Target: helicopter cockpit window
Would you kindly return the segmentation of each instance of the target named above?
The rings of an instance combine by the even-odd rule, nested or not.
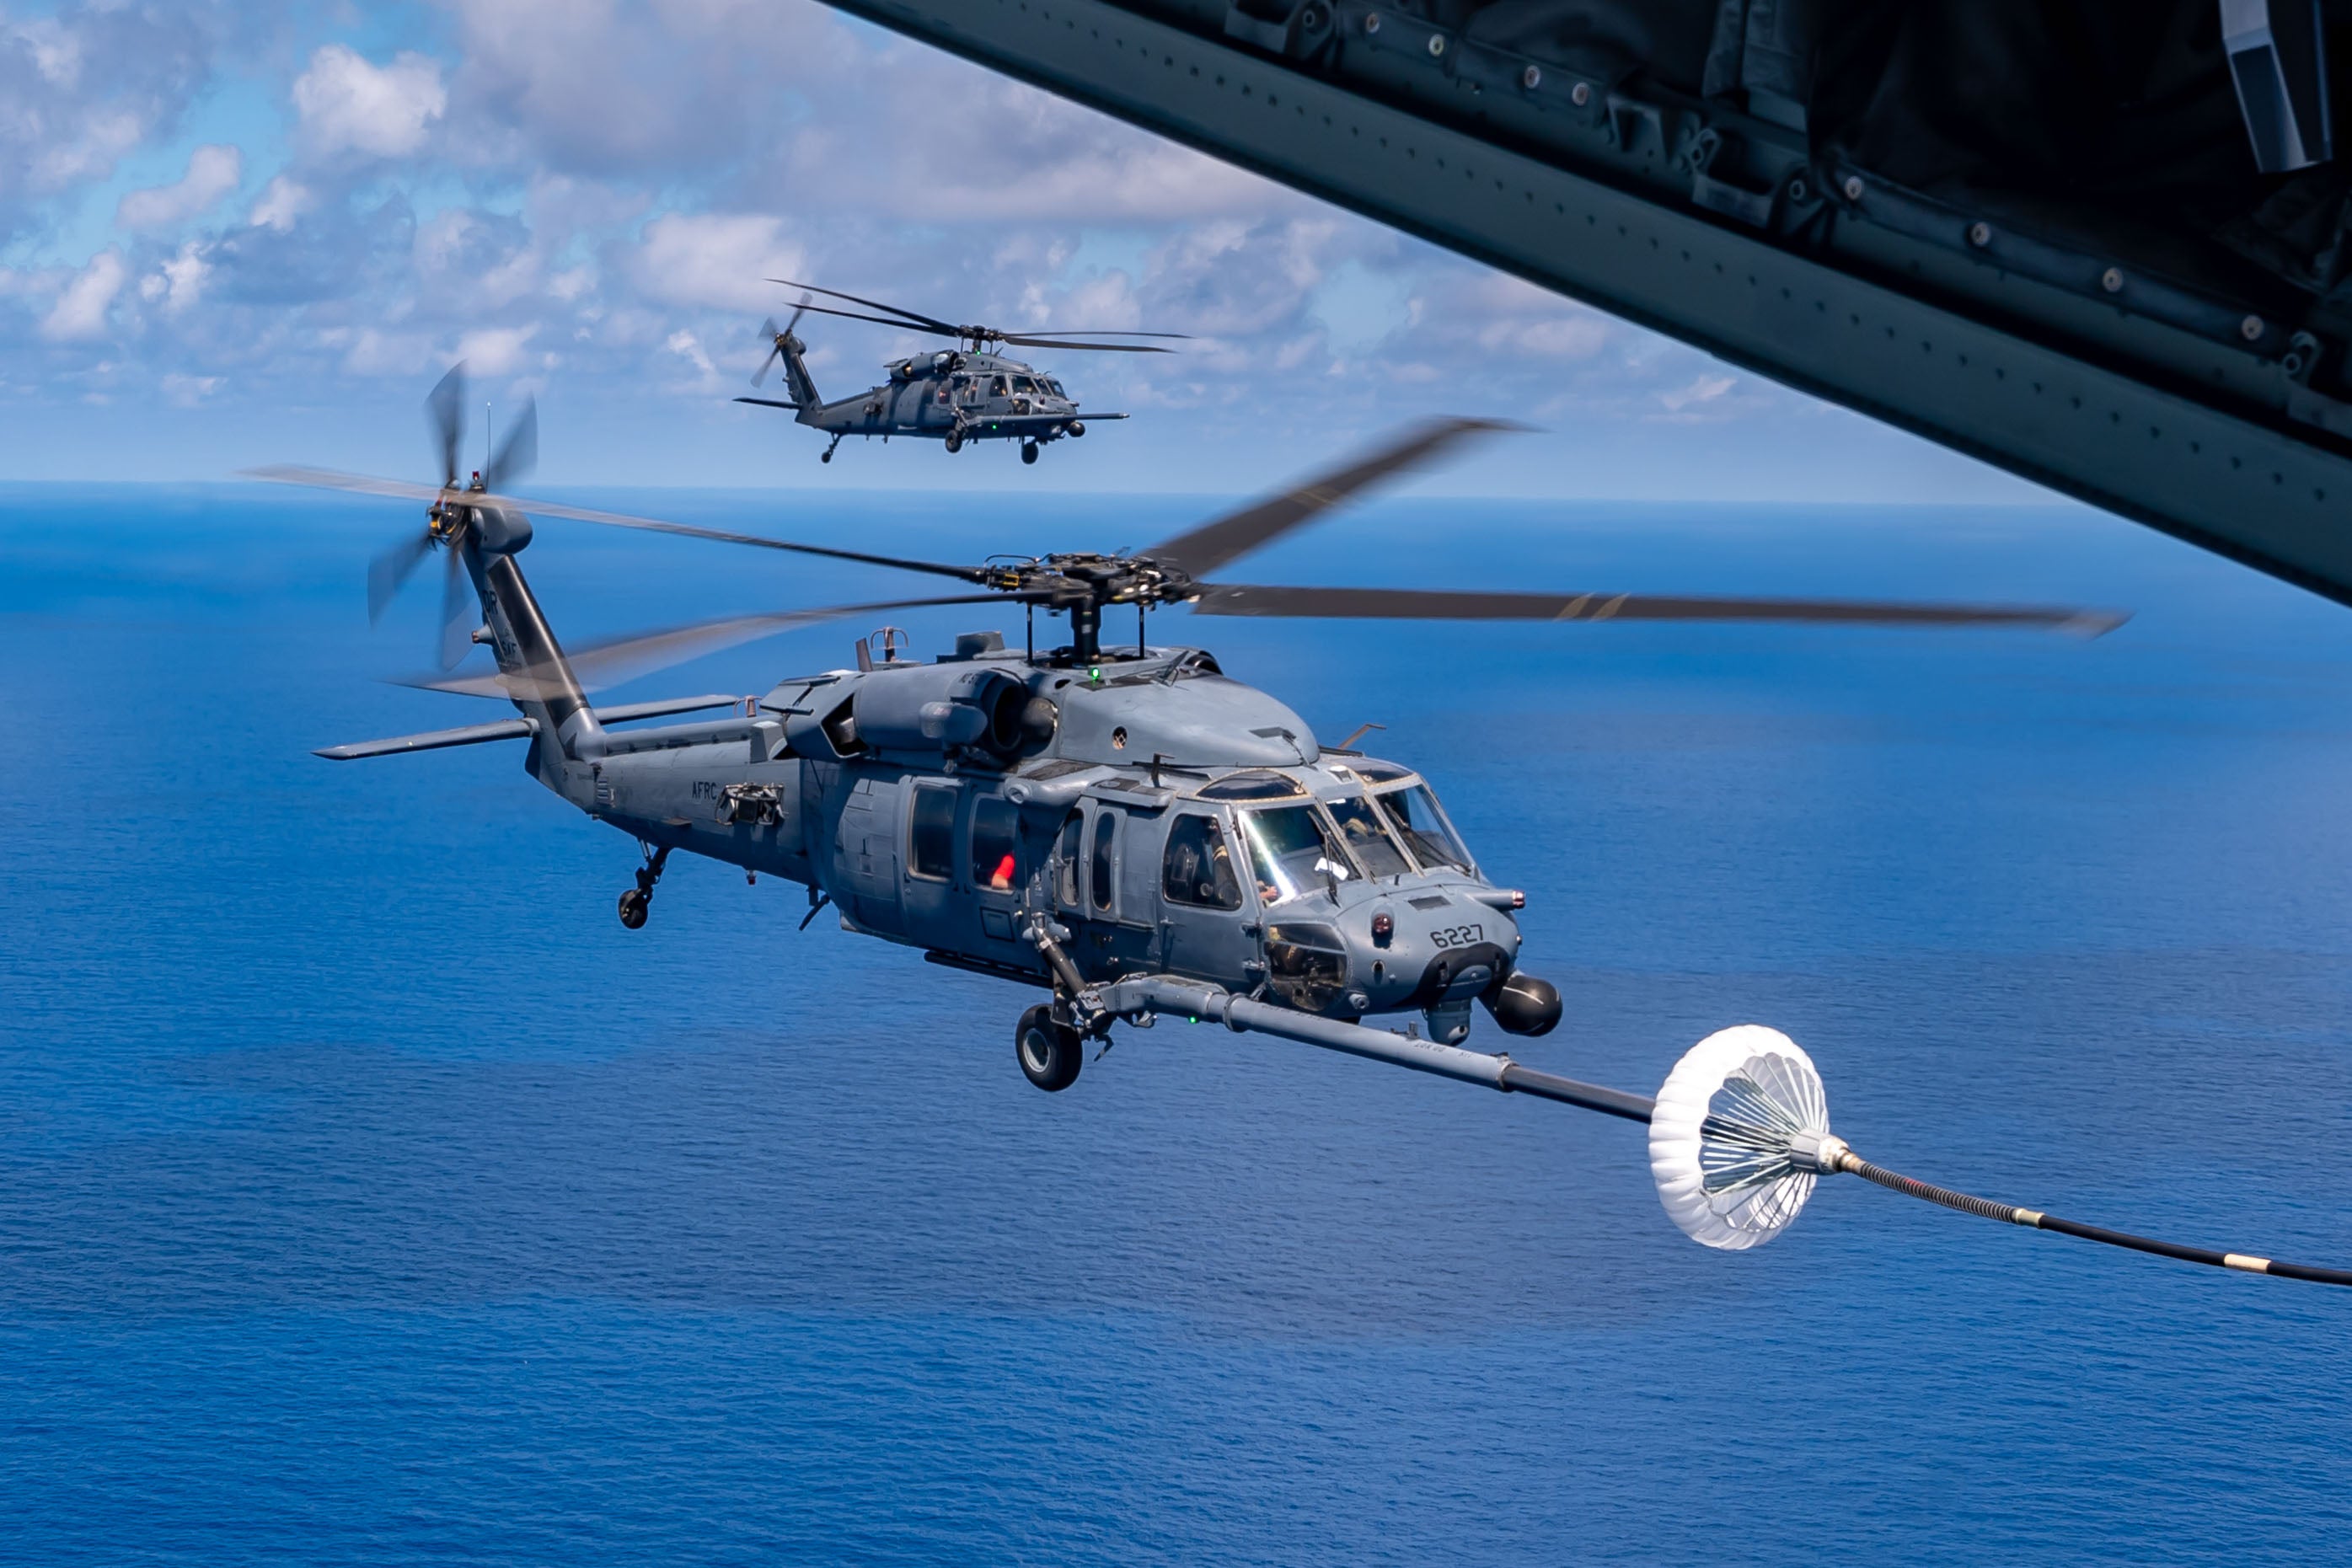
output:
[[[1030,393],[1036,390],[1030,377],[1017,376],[1012,380],[1013,390],[1018,393]]]
[[[1345,841],[1369,874],[1374,878],[1403,875],[1412,868],[1384,822],[1382,815],[1362,796],[1325,802]]]
[[[1355,875],[1356,868],[1334,839],[1313,807],[1303,805],[1244,811],[1240,818],[1262,901],[1272,904],[1298,895],[1301,892]]]
[[[1045,391],[1055,397],[1066,399],[1067,395],[1058,380],[1044,379],[1041,383]]]
[[[1466,872],[1473,870],[1471,857],[1426,785],[1417,785],[1380,792],[1371,797],[1423,867],[1449,866]]]
[[[1007,892],[1019,885],[1017,839],[1018,810],[1003,799],[986,797],[975,801],[971,830],[972,873],[975,887]]]
[[[1360,759],[1354,764],[1353,770],[1365,783],[1374,785],[1391,782],[1411,777],[1410,770],[1392,763],[1366,758]]]
[[[952,874],[953,828],[958,793],[952,789],[918,788],[913,791],[909,868],[914,876],[944,881]]]
[[[1242,906],[1241,892],[1221,824],[1213,818],[1194,814],[1179,815],[1171,827],[1163,863],[1163,894],[1171,902],[1205,908],[1234,910]]]

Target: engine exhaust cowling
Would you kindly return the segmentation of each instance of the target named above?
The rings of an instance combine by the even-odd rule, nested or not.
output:
[[[1019,754],[1030,732],[1024,720],[1032,699],[1028,686],[1003,669],[950,664],[877,671],[861,683],[853,700],[856,734],[865,745],[878,751],[937,755],[956,749],[971,749],[1007,758]]]

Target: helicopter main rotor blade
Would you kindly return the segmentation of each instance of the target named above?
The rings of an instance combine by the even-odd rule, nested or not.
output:
[[[586,644],[567,653],[565,658],[582,691],[592,692],[698,658],[811,625],[858,613],[947,605],[1003,602],[1034,596],[979,594],[880,601],[723,618]],[[553,695],[563,689],[559,676],[530,671],[474,675],[423,677],[395,683],[425,689],[498,698],[530,698]]]
[[[1004,345],[1040,348],[1063,350],[1171,353],[1176,350],[1151,345],[1075,342],[1045,339],[1026,334],[999,336],[996,340]]]
[[[791,287],[796,287],[891,313],[912,323],[951,335],[961,335],[961,328],[934,318],[882,302],[793,280],[769,277],[770,282]],[[813,310],[824,308],[812,306]]]
[[[900,330],[909,330],[959,337],[964,336],[960,329],[924,322],[902,320],[849,311],[815,304],[807,304],[797,307],[798,310],[891,326]]]
[[[1020,336],[1028,339],[1053,338],[1081,336],[1138,338],[1192,340],[1190,334],[1109,329],[1024,329]]]
[[[509,428],[506,436],[483,474],[484,488],[495,491],[527,476],[536,465],[538,439],[535,398],[527,398],[523,410]]]
[[[1971,605],[1801,599],[1583,593],[1578,594],[1204,583],[1194,611],[1208,615],[1331,618],[1559,621],[1748,622],[1894,625],[2037,627],[2097,637],[2124,623],[2127,613],[2074,607]]]
[[[990,573],[984,569],[917,560],[807,544],[498,494],[468,491],[449,498],[467,507],[500,507],[530,514],[854,561],[978,582],[989,580]],[[245,476],[270,482],[408,499],[431,501],[446,498],[441,489],[414,483],[291,465],[273,465],[243,471]]]
[[[1198,577],[1262,548],[1378,482],[1427,463],[1461,442],[1488,433],[1527,428],[1498,420],[1455,417],[1423,423],[1349,465],[1323,474],[1283,494],[1255,503],[1137,553]]]
[[[459,361],[445,375],[426,399],[429,431],[436,444],[445,486],[457,481],[466,402],[466,362]]]
[[[370,625],[378,623],[389,604],[429,552],[434,539],[429,533],[415,533],[379,553],[371,561],[368,573],[368,606]]]

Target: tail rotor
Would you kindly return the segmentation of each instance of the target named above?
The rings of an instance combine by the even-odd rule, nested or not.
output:
[[[441,468],[441,488],[427,509],[425,528],[394,544],[373,559],[368,570],[368,606],[370,623],[374,625],[435,548],[446,549],[436,657],[443,670],[453,668],[467,653],[478,616],[462,559],[467,532],[474,524],[474,509],[464,502],[468,487],[459,483],[459,467],[467,399],[467,370],[462,362],[453,366],[425,401],[428,433]],[[537,463],[538,432],[535,400],[527,400],[472,487],[494,494],[528,475]]]
[[[763,319],[761,329],[762,339],[770,344],[769,350],[751,379],[751,383],[755,389],[761,388],[772,369],[786,351],[786,343],[812,303],[812,297],[804,291],[797,308],[784,327],[779,329],[772,316]]]

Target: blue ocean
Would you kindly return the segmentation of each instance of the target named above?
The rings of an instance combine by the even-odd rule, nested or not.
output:
[[[430,664],[431,583],[367,627],[365,560],[419,520],[409,505],[245,487],[0,487],[0,1563],[2308,1563],[2340,1558],[2352,1519],[2352,1293],[2170,1263],[1968,1218],[1836,1177],[1784,1238],[1739,1256],[1694,1247],[1660,1211],[1638,1127],[1212,1028],[1130,1031],[1066,1094],[1041,1095],[1016,1071],[1012,1024],[1030,996],[802,918],[798,888],[679,859],[640,933],[614,918],[637,851],[530,784],[514,745],[334,765],[313,747],[499,717],[492,705],[384,684]],[[1751,1019],[1787,1030],[1822,1065],[1836,1130],[1894,1169],[2089,1222],[2313,1263],[2352,1265],[2352,612],[2082,508],[1688,507],[1404,498],[1337,517],[1228,573],[1263,581],[2043,600],[2134,611],[2113,636],[1717,626],[1297,623],[1155,616],[1154,643],[1200,642],[1336,738],[1370,720],[1375,749],[1426,769],[1488,870],[1528,892],[1526,965],[1561,986],[1568,1019],[1520,1061],[1646,1093],[1700,1036]],[[1215,499],[1032,497],[608,492],[570,499],[929,558],[1150,543],[1213,511]],[[523,561],[559,633],[578,642],[712,615],[932,591],[923,580],[545,521]],[[740,690],[845,663],[865,622],[814,628],[635,683],[607,700]],[[906,612],[919,653],[1017,612]]]

